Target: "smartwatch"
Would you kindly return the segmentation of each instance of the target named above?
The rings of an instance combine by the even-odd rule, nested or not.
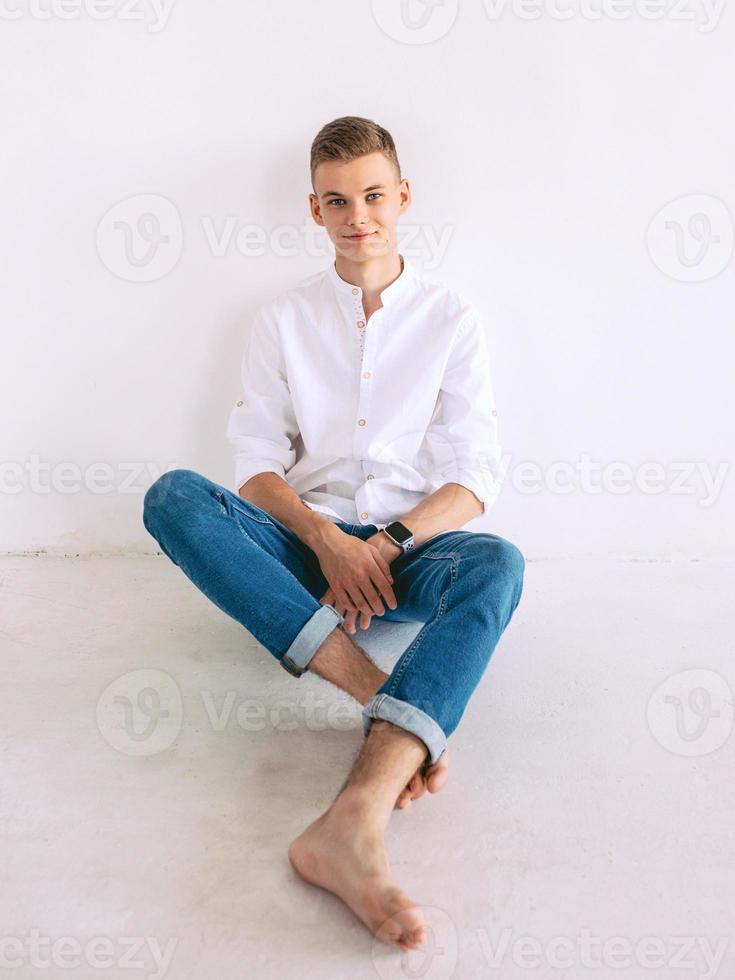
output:
[[[385,526],[382,530],[390,539],[394,543],[400,547],[404,553],[409,551],[414,548],[414,535],[405,525],[398,521],[395,521]]]

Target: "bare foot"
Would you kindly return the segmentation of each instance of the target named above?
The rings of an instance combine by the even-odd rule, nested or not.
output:
[[[423,912],[394,882],[390,873],[382,831],[365,825],[364,817],[335,800],[330,809],[309,825],[289,846],[288,857],[293,868],[305,881],[329,890],[341,898],[374,935],[405,950],[416,949],[423,945],[426,937],[426,927]]]
[[[405,788],[401,792],[394,806],[399,809],[406,809],[411,805],[412,801],[419,798],[428,790],[432,793],[439,792],[444,786],[448,778],[449,749],[447,748],[437,762],[432,766],[427,767],[424,772],[423,764],[418,769]]]

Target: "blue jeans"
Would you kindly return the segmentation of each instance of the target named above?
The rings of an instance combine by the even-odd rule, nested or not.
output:
[[[440,533],[390,563],[397,608],[392,611],[385,602],[384,620],[424,623],[394,667],[389,677],[362,709],[363,734],[367,736],[374,718],[384,719],[413,733],[427,745],[430,765],[440,758],[485,670],[498,641],[519,602],[522,592],[525,561],[518,547],[491,533],[451,530]],[[163,474],[146,490],[142,521],[162,550],[213,603],[245,627],[294,677],[301,676],[328,635],[345,621],[333,606],[318,602],[329,588],[315,553],[278,519],[229,490],[190,469],[176,469]],[[376,532],[377,525],[338,523],[342,531],[365,540]]]

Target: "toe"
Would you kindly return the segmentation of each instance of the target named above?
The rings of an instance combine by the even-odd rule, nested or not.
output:
[[[426,780],[429,791],[433,793],[437,792],[443,788],[448,778],[448,759],[449,751],[447,748],[439,760],[432,766],[427,767],[426,774]]]
[[[401,897],[403,906],[381,924],[374,934],[381,939],[393,944],[404,950],[418,949],[426,941],[426,926],[424,917],[420,908],[409,902],[405,894],[396,890]]]
[[[412,779],[409,785],[410,792],[413,798],[418,798],[425,792],[426,788],[425,779],[417,772]]]
[[[448,778],[446,772],[435,772],[437,773],[432,773],[427,776],[427,785],[430,792],[435,793],[440,791],[446,783]]]
[[[395,808],[402,809],[406,809],[409,805],[410,807],[411,799],[406,790],[403,790],[396,801]]]

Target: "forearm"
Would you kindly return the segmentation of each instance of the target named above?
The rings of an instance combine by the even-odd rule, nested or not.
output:
[[[341,533],[334,523],[323,515],[307,506],[289,484],[275,472],[263,472],[252,477],[240,488],[239,495],[273,516],[292,530],[300,540],[316,553],[336,533]],[[416,506],[398,518],[413,532],[416,547],[440,532],[460,527],[483,512],[482,504],[469,489],[457,483],[447,483],[429,495]],[[402,552],[380,531],[368,541],[381,547],[387,560],[391,561]]]
[[[418,546],[442,531],[456,529],[483,513],[483,505],[470,489],[456,483],[447,483],[429,495],[414,508],[398,518],[414,535],[414,545]]]
[[[418,505],[398,518],[414,535],[414,547],[419,546],[438,533],[460,527],[483,512],[483,505],[468,488],[456,483],[447,483],[422,500]],[[390,540],[381,530],[367,540],[379,549],[390,565],[402,552],[401,548]]]
[[[292,530],[296,536],[315,552],[336,532],[342,533],[333,522],[307,505],[284,479],[274,472],[261,472],[252,477],[239,489],[239,496],[264,510]]]

